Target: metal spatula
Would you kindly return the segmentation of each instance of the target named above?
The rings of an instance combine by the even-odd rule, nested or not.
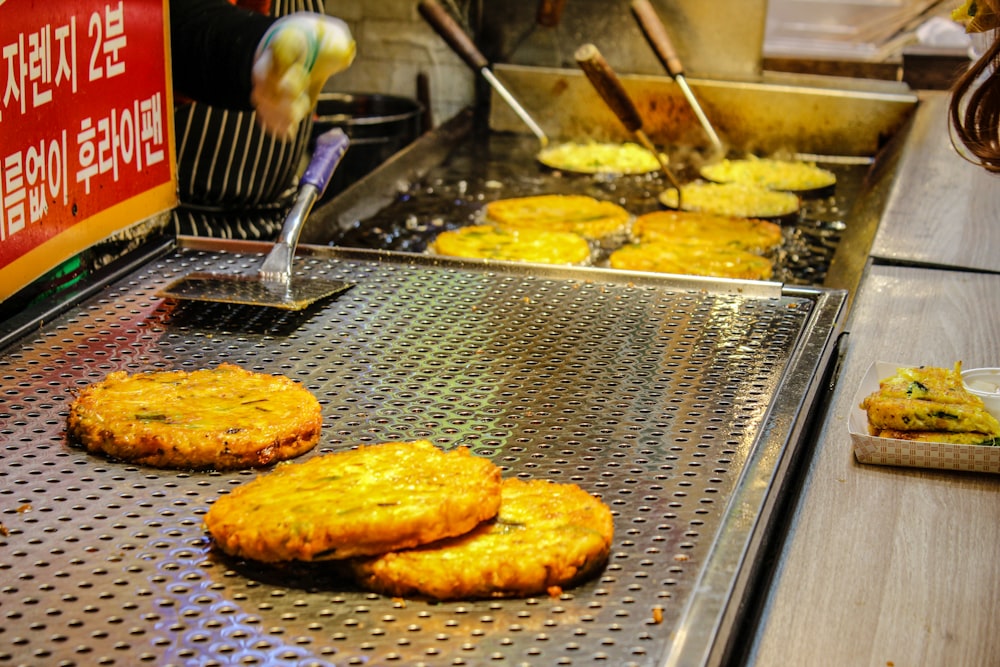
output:
[[[662,171],[678,194],[678,209],[681,205],[682,190],[680,184],[663,155],[653,144],[643,129],[643,119],[621,81],[595,45],[588,42],[578,48],[575,55],[578,64],[594,88],[627,129],[632,132],[641,145],[656,156]]]
[[[264,306],[292,310],[300,310],[319,300],[352,288],[352,283],[292,275],[292,262],[301,230],[315,202],[324,192],[334,171],[348,148],[349,140],[342,128],[333,128],[318,137],[313,155],[301,179],[298,195],[286,218],[278,238],[256,273],[195,272],[188,274],[168,285],[157,293],[161,296],[182,299]]]
[[[696,117],[710,140],[715,151],[720,154],[724,153],[724,148],[719,137],[689,85],[684,74],[684,68],[665,27],[650,0],[632,0],[632,10],[654,51],[668,72],[678,85],[694,112]]]
[[[538,139],[543,149],[550,141],[544,131],[521,104],[492,72],[489,61],[480,51],[472,39],[436,0],[418,0],[418,10],[424,18],[462,59],[475,71],[479,72],[491,87],[510,107]]]

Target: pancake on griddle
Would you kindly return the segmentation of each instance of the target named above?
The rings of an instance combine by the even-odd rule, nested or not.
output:
[[[761,253],[771,250],[782,243],[783,237],[781,227],[773,222],[758,219],[733,217],[707,213],[670,210],[649,212],[637,217],[632,226],[632,235],[638,242],[668,242],[686,245],[721,246]]]
[[[739,183],[713,183],[701,181],[695,181],[681,186],[682,192],[681,209],[687,211],[698,211],[736,217],[773,219],[789,217],[798,212],[801,205],[799,198],[795,194]],[[659,202],[668,208],[677,209],[677,191],[672,188],[664,191],[659,195]]]
[[[660,163],[655,154],[634,142],[614,143],[584,142],[580,143],[570,142],[549,147],[541,151],[538,156],[539,161],[550,168],[585,174],[626,175],[649,173],[660,169]]]
[[[591,248],[584,238],[572,232],[525,229],[502,229],[489,225],[473,225],[443,232],[436,237],[429,250],[437,254],[460,257],[537,263],[582,265],[590,261]]]
[[[512,478],[503,481],[499,513],[496,518],[481,525],[468,534],[408,550],[391,552],[377,557],[352,560],[349,564],[362,587],[373,591],[399,597],[415,596],[441,600],[522,597],[545,593],[554,587],[562,588],[574,585],[595,574],[606,563],[613,536],[613,519],[610,509],[601,501],[576,485],[539,480],[524,481]]]
[[[123,371],[111,372],[105,379],[82,389],[70,406],[68,418],[68,436],[92,452],[105,454],[113,458],[157,467],[183,469],[230,469],[264,466],[305,453],[318,442],[322,425],[321,408],[316,398],[297,382],[282,376],[251,372],[232,364],[224,363],[213,369],[142,372],[130,375]]]
[[[315,457],[302,463],[286,463],[217,499],[205,516],[205,524],[217,546],[228,554],[264,562],[329,560],[377,554],[407,548],[466,533],[497,514],[500,503],[500,469],[486,458],[476,456],[463,447],[446,452],[427,441],[383,443]]]
[[[627,230],[631,217],[627,210],[614,203],[583,195],[562,195],[554,194],[502,199],[487,203],[484,209],[484,222],[506,229],[532,229],[550,231],[571,232],[590,240],[601,241],[623,236]]]
[[[609,261],[611,268],[627,270],[737,279],[768,280],[773,276],[773,265],[768,258],[739,248],[655,241],[624,245],[610,254]]]
[[[703,166],[700,170],[701,175],[708,180],[721,183],[734,182],[763,187],[774,190],[802,193],[826,192],[836,184],[836,174],[812,163],[802,161],[752,157],[734,160],[726,159]]]

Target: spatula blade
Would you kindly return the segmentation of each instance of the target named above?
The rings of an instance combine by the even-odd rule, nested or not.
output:
[[[194,272],[172,282],[158,292],[159,297],[271,307],[289,310],[301,310],[318,301],[341,293],[353,287],[353,283],[316,278],[294,276],[287,282],[262,280],[258,274],[238,274]]]

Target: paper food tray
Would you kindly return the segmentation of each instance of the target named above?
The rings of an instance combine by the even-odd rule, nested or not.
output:
[[[849,420],[849,430],[856,458],[860,463],[925,468],[1000,473],[1000,447],[921,442],[877,437],[868,434],[866,412],[858,406],[865,397],[879,388],[879,379],[893,375],[898,367],[915,366],[920,364],[891,363],[878,361],[871,365],[856,393]]]

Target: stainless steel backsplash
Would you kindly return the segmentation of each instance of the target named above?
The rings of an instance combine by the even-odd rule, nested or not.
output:
[[[573,53],[580,44],[591,42],[597,45],[611,65],[622,72],[641,74],[664,74],[663,68],[644,38],[627,0],[566,0],[560,22],[554,28],[537,25],[536,18],[540,0],[511,0],[497,3],[486,0],[480,3],[481,19],[478,26],[478,41],[492,61],[548,67],[575,67]],[[695,77],[740,80],[756,79],[760,74],[767,9],[767,0],[652,0],[653,6],[665,24],[688,74]]]

